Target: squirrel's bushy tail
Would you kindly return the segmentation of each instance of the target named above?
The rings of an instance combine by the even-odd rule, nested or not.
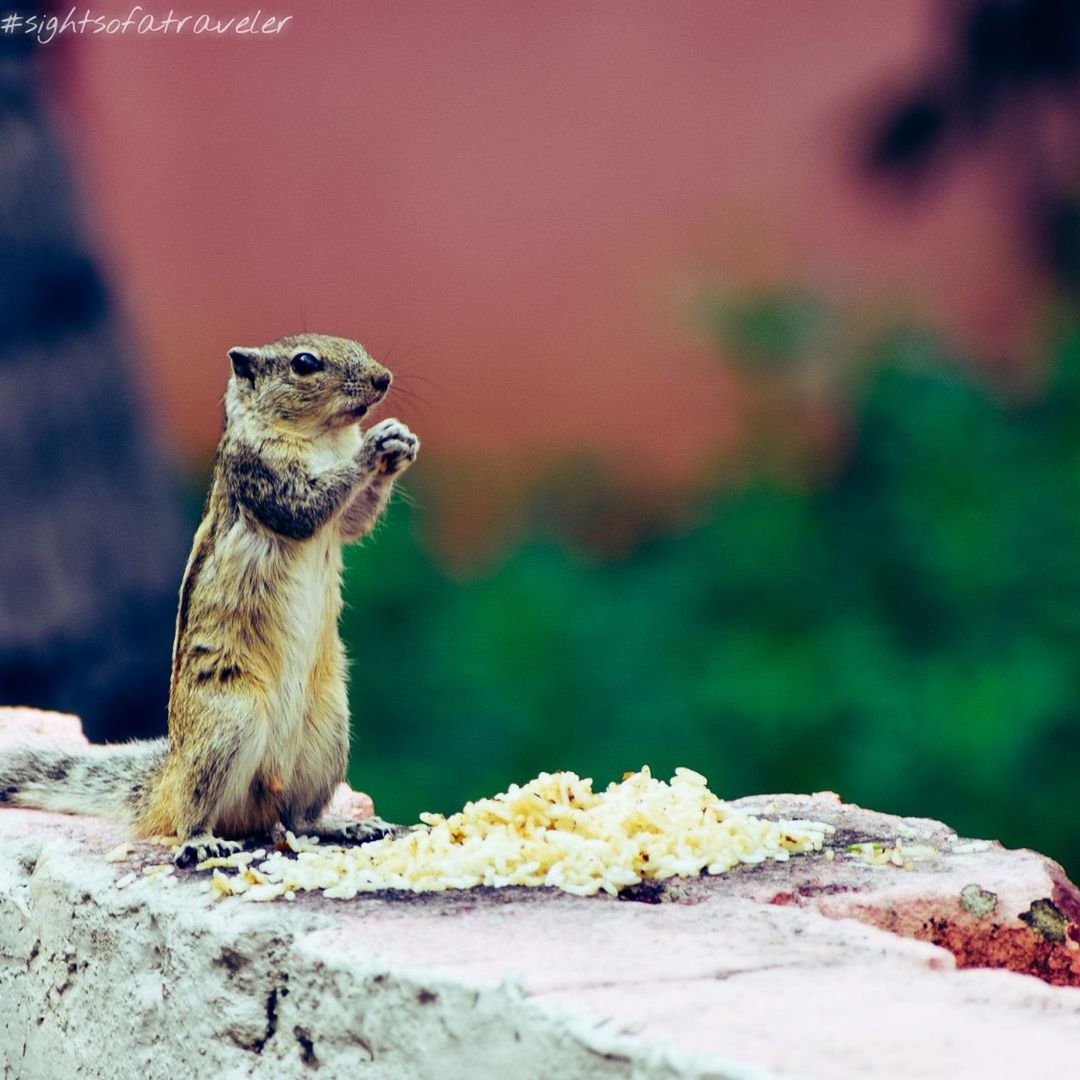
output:
[[[167,754],[167,740],[159,739],[83,749],[70,750],[27,747],[0,752],[0,804],[104,817],[130,822],[136,817],[151,783],[163,765]]]

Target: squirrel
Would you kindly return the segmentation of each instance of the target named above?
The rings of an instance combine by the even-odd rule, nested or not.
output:
[[[346,659],[338,631],[342,545],[369,534],[386,506],[396,479],[417,457],[420,441],[401,421],[387,418],[363,432],[358,423],[387,393],[393,376],[356,341],[305,333],[257,348],[230,348],[231,373],[225,397],[226,424],[214,460],[211,486],[182,579],[172,657],[167,738],[89,748],[84,751],[19,749],[0,755],[0,803],[117,818],[131,823],[136,838],[175,834],[180,844],[175,860],[181,867],[240,849],[237,839],[267,834],[276,826],[341,842],[364,842],[395,830],[378,818],[349,822],[322,818],[333,792],[345,776],[349,747]]]

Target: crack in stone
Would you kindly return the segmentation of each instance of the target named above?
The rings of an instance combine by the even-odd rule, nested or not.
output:
[[[235,1042],[243,1049],[256,1054],[261,1054],[266,1045],[276,1033],[278,1020],[277,1012],[279,996],[284,996],[288,993],[287,989],[274,986],[271,990],[267,998],[265,1009],[266,1013],[266,1028],[262,1036],[252,1040],[243,1041],[233,1036]]]
[[[548,994],[570,991],[605,989],[623,989],[630,986],[647,985],[652,986],[669,984],[722,982],[736,977],[779,970],[797,970],[804,965],[780,964],[774,964],[755,967],[719,971],[696,975],[681,975],[665,977],[652,977],[641,980],[620,979],[616,980],[562,984],[555,986],[547,986],[540,990],[526,993],[531,997],[541,997]]]
[[[320,1063],[314,1049],[314,1042],[308,1030],[298,1025],[293,1027],[293,1034],[300,1046],[301,1060],[305,1066],[316,1069],[320,1067]]]

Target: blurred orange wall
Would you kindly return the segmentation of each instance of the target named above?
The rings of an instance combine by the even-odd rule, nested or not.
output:
[[[1031,323],[1040,291],[1019,260],[999,178],[990,165],[968,167],[913,213],[862,192],[851,167],[860,111],[920,65],[941,10],[933,3],[671,2],[438,2],[262,2],[265,11],[294,16],[286,31],[275,38],[69,39],[54,48],[61,79],[57,97],[107,258],[146,357],[144,380],[183,453],[206,454],[218,435],[227,346],[259,343],[303,327],[359,337],[392,366],[432,381],[402,381],[425,400],[396,407],[423,435],[428,454],[497,456],[576,444],[632,464],[656,481],[687,476],[705,447],[720,450],[739,434],[738,394],[686,317],[699,283],[801,280],[828,294],[898,304],[928,316],[994,360],[1011,353]],[[249,13],[253,6],[203,2],[215,14]],[[124,14],[131,4],[104,2],[94,10]]]

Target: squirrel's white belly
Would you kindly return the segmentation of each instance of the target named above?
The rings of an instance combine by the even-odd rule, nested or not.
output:
[[[258,714],[251,717],[252,726],[232,773],[236,789],[231,800],[243,802],[254,777],[272,778],[287,785],[295,762],[300,758],[304,717],[308,710],[313,670],[326,643],[326,621],[336,620],[340,606],[340,538],[331,529],[286,551],[273,540],[238,522],[222,540],[217,556],[235,578],[240,595],[258,589],[267,589],[273,602],[263,605],[262,644],[248,660],[257,664],[259,693],[253,702]],[[247,616],[238,610],[237,616],[241,621]]]
[[[298,759],[305,715],[308,710],[313,670],[319,658],[319,650],[326,647],[326,622],[337,618],[340,586],[340,553],[338,540],[330,529],[325,534],[312,539],[290,554],[277,611],[281,620],[278,639],[280,668],[274,694],[268,701],[268,748],[275,759],[266,763],[268,772],[287,782],[292,763]]]

